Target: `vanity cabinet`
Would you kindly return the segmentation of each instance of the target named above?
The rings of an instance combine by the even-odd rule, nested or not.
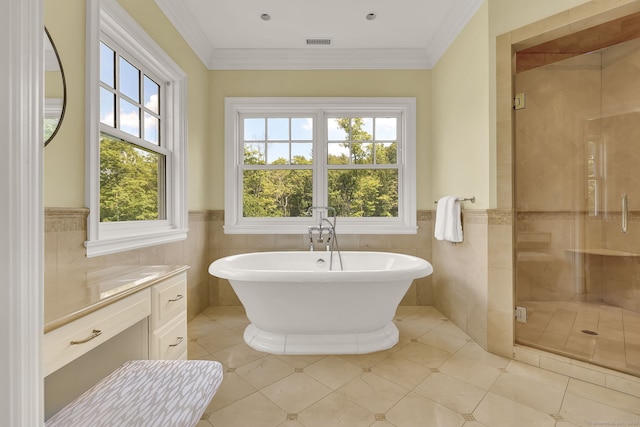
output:
[[[149,359],[187,359],[187,330],[186,299],[187,284],[186,273],[182,273],[155,285],[151,289],[152,307],[150,321]]]
[[[45,334],[43,340],[43,353],[45,376],[50,374],[112,338],[126,329],[149,316],[151,312],[150,295],[150,289],[145,289],[138,292],[78,319],[64,325]]]
[[[145,330],[149,332],[142,338],[142,344],[149,359],[187,359],[187,279],[186,266],[168,266],[167,271],[161,274],[157,272],[158,268],[140,268],[108,278],[100,291],[92,294],[109,295],[95,303],[87,305],[64,317],[56,319],[45,325],[45,333],[43,339],[43,352],[45,377],[70,363],[139,322],[144,320]],[[111,292],[111,284],[117,285],[118,292]]]

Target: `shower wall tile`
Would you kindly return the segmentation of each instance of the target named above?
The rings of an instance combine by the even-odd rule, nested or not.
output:
[[[518,242],[517,281],[517,301],[569,301],[573,300],[586,301],[600,301],[640,313],[640,254],[640,249],[637,243],[640,239],[640,219],[634,215],[629,218],[629,233],[620,233],[620,215],[611,214],[604,217],[590,217],[585,214],[555,213],[535,213],[519,212],[518,217],[518,235],[551,235],[549,244],[535,246],[531,243]],[[617,256],[591,255],[569,249],[583,247],[589,249],[607,249]]]
[[[517,74],[515,91],[526,93],[526,108],[515,111],[516,153],[515,163],[516,179],[516,208],[520,211],[567,211],[584,209],[584,197],[587,145],[591,136],[584,133],[589,121],[600,116],[601,87],[599,55],[577,57],[555,64]]]

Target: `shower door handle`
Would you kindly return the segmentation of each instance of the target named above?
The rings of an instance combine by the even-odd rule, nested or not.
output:
[[[622,219],[621,228],[623,233],[627,233],[628,223],[628,198],[627,194],[623,194],[622,197]]]

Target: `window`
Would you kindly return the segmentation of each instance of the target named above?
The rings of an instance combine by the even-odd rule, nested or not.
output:
[[[100,43],[100,137],[99,144],[100,166],[100,187],[99,198],[101,223],[109,223],[166,219],[166,210],[164,205],[166,181],[166,162],[171,153],[161,142],[163,119],[160,108],[164,87],[156,82],[161,80],[148,75],[141,67],[133,65],[129,59],[111,42],[107,43],[103,39]]]
[[[89,94],[87,149],[88,188],[87,201],[90,211],[88,226],[87,256],[94,256],[179,240],[186,238],[187,224],[185,189],[185,108],[186,78],[184,73],[114,0],[100,1],[99,11],[93,2],[88,2],[89,14],[98,23],[88,23],[88,73],[87,90]]]
[[[304,233],[319,213],[311,208],[315,206],[331,206],[339,216],[338,228],[342,233],[416,233],[415,188],[415,98],[227,98],[225,108],[226,115],[225,170],[225,233]]]

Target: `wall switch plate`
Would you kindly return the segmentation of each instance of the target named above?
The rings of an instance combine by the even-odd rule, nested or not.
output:
[[[516,321],[524,323],[528,322],[527,321],[527,312],[526,307],[520,306],[516,306],[515,311],[515,315]]]

